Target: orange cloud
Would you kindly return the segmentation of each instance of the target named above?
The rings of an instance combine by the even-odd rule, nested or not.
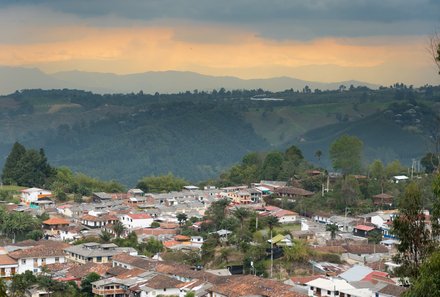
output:
[[[360,39],[346,39],[324,38],[306,42],[268,40],[256,36],[253,32],[226,27],[205,26],[201,29],[195,26],[187,25],[179,27],[151,27],[103,28],[70,25],[58,28],[33,28],[35,35],[41,34],[44,41],[25,44],[0,44],[0,64],[5,65],[18,66],[22,65],[35,66],[50,72],[75,69],[89,71],[124,73],[151,71],[178,70],[197,71],[214,75],[232,75],[247,78],[256,78],[285,75],[312,80],[334,81],[348,79],[368,79],[372,82],[389,81],[399,81],[400,77],[411,80],[411,76],[401,76],[401,64],[406,63],[405,68],[427,68],[430,62],[425,49],[425,41],[419,37],[408,37],[394,38],[391,43],[385,39],[376,39],[372,37]],[[309,71],[318,65],[326,66],[325,75]]]

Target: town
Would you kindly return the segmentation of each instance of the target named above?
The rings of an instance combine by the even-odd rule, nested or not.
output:
[[[392,193],[405,196],[413,184],[412,180],[430,180],[431,174],[396,175],[382,178],[379,183],[383,190],[369,198],[374,211],[362,213],[352,207],[345,207],[343,213],[326,211],[325,207],[297,212],[292,210],[292,205],[314,199],[324,199],[344,178],[342,174],[329,173],[316,168],[305,170],[305,179],[315,179],[322,182],[321,191],[313,192],[300,187],[301,180],[280,181],[262,180],[243,185],[221,187],[184,185],[180,190],[156,193],[134,188],[124,192],[94,192],[79,199],[60,199],[50,190],[34,187],[16,189],[16,203],[2,201],[2,233],[5,238],[0,257],[0,275],[7,287],[10,296],[92,296],[115,297],[144,296],[214,297],[225,296],[339,296],[345,297],[400,296],[408,289],[408,278],[399,277],[396,272],[402,265],[395,261],[401,239],[393,230],[393,223],[402,212],[396,208],[396,198]],[[378,183],[377,176],[351,175],[352,180],[368,185],[369,180]],[[430,213],[425,209],[422,214],[427,228],[431,230]]]

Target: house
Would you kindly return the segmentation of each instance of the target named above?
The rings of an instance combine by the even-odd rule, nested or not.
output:
[[[229,277],[227,281],[220,281],[207,288],[208,294],[203,296],[221,297],[238,296],[253,296],[276,297],[303,297],[308,295],[292,291],[292,287],[290,286],[274,280],[266,279],[251,275],[246,275],[242,276],[237,276]]]
[[[353,229],[353,234],[356,236],[364,237],[368,237],[371,232],[377,228],[373,226],[361,225],[356,225]]]
[[[8,279],[10,278],[17,273],[18,269],[18,264],[17,260],[13,258],[6,254],[0,254],[0,278],[4,279],[4,278]]]
[[[277,189],[280,188],[285,187],[287,186],[287,182],[283,181],[275,181],[261,180],[260,183],[254,185],[257,186],[261,186],[267,188],[272,192],[274,192],[276,188]]]
[[[274,195],[280,197],[285,197],[293,199],[300,198],[310,197],[314,195],[314,193],[301,188],[293,187],[282,187],[280,188],[276,188],[274,191]]]
[[[129,197],[143,197],[145,193],[140,189],[132,189],[128,190],[127,195],[128,193]]]
[[[321,277],[310,281],[306,283],[308,290],[308,296],[340,296],[340,291],[351,291],[353,292],[356,288],[348,283],[346,280],[334,278],[329,278]],[[351,296],[356,296],[355,294]]]
[[[227,193],[227,198],[233,199],[232,200],[233,202],[237,204],[250,204],[252,203],[251,196],[250,192],[243,190],[240,191],[232,192]]]
[[[145,297],[166,296],[179,296],[181,292],[180,287],[185,284],[181,281],[173,277],[167,275],[161,274],[156,273],[153,277],[149,278],[146,282],[144,282],[139,286],[140,292],[140,297]]]
[[[297,219],[298,213],[288,210],[280,209],[280,210],[273,213],[271,214],[274,216],[278,218],[278,222],[281,223],[292,223],[297,221]]]
[[[21,190],[21,201],[27,205],[29,205],[33,202],[35,202],[41,199],[46,199],[52,197],[52,192],[50,191],[38,188],[29,188],[27,189]]]
[[[96,192],[92,194],[92,198],[93,202],[97,203],[101,202],[108,201],[112,200],[112,195],[104,192]]]
[[[391,284],[389,284],[387,285],[378,291],[376,293],[375,297],[398,297],[402,296],[404,292],[408,290],[408,288]]]
[[[64,219],[60,218],[53,217],[42,222],[43,226],[44,229],[48,231],[45,232],[48,233],[51,235],[59,234],[59,230],[65,227],[69,226],[70,222]]]
[[[98,215],[85,214],[87,215],[83,215],[80,219],[80,222],[85,226],[92,228],[100,228],[105,226],[109,224],[114,224],[119,219],[115,216],[107,214]]]
[[[102,263],[106,263],[111,262],[113,256],[125,252],[131,255],[137,255],[137,251],[130,247],[119,247],[114,244],[101,244],[93,242],[89,242],[91,243],[86,243],[69,247],[64,249],[66,256],[68,260],[84,264],[88,262]]]
[[[373,204],[377,206],[383,206],[387,205],[388,206],[392,206],[393,202],[393,196],[385,193],[381,193],[373,196]]]
[[[373,269],[367,266],[361,265],[355,265],[350,268],[344,272],[339,275],[339,277],[349,282],[356,281],[360,281],[364,279],[366,277],[373,272]]]
[[[149,214],[145,213],[139,213],[133,214],[135,213],[129,213],[131,214],[126,214],[120,217],[121,222],[126,228],[130,230],[142,228],[149,228],[153,222],[153,219]]]
[[[69,245],[65,243],[47,240],[42,240],[37,242],[36,242],[34,246],[26,246],[14,251],[9,254],[9,256],[18,262],[18,268],[17,273],[23,273],[26,271],[30,271],[34,273],[41,272],[43,267],[49,264],[60,263],[64,263],[66,260],[64,253],[64,249]]]
[[[72,241],[81,238],[82,236],[80,232],[81,232],[82,228],[77,226],[70,226],[62,228],[59,231],[59,236],[62,241]]]
[[[410,179],[408,178],[410,177],[408,177],[404,175],[396,175],[398,176],[393,176],[393,180],[395,183],[404,182]]]

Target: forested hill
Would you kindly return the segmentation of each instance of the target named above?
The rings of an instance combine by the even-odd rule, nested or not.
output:
[[[307,86],[301,93],[291,89],[276,93],[259,90],[247,90],[227,91],[223,89],[206,92],[195,91],[168,95],[159,94],[151,95],[141,93],[102,95],[76,90],[27,90],[0,97],[0,166],[2,166],[13,142],[17,140],[29,147],[44,148],[51,164],[55,166],[66,165],[77,171],[105,179],[116,179],[130,186],[143,176],[172,172],[176,175],[195,182],[217,176],[249,151],[268,151],[296,144],[302,148],[305,156],[311,161],[319,163],[314,156],[317,149],[323,152],[319,164],[327,164],[328,144],[343,133],[357,135],[363,140],[367,160],[379,158],[385,161],[398,158],[407,163],[409,159],[421,157],[428,149],[435,119],[439,109],[440,87],[427,87],[415,89],[401,85],[396,85],[390,88],[371,90],[365,87],[342,87],[335,91],[310,90]]]

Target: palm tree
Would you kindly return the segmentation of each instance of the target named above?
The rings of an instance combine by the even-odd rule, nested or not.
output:
[[[273,234],[273,228],[279,224],[278,218],[274,216],[271,215],[266,218],[267,225],[268,224],[270,231],[271,252],[271,263],[270,276],[272,279],[273,275],[273,243],[272,239],[273,237],[272,232]]]
[[[336,238],[336,234],[339,229],[337,225],[335,224],[328,224],[326,227],[326,231],[330,231],[332,241],[333,240]]]
[[[106,243],[110,242],[111,238],[113,237],[111,233],[105,230],[102,230],[100,235],[99,236],[101,241],[105,243]]]
[[[178,213],[177,216],[176,216],[179,223],[179,226],[182,226],[185,221],[186,223],[187,218],[188,218],[186,214],[184,213]]]
[[[238,207],[233,211],[233,215],[240,221],[240,227],[241,227],[240,231],[241,231],[240,235],[240,239],[242,238],[243,232],[243,226],[245,219],[249,217],[250,213],[251,212],[247,209],[242,207]]]
[[[319,162],[321,158],[323,153],[322,152],[321,150],[317,150],[315,153],[315,156],[318,160]]]
[[[119,221],[116,221],[113,225],[113,230],[117,237],[119,238],[124,233],[125,229],[124,225]]]

